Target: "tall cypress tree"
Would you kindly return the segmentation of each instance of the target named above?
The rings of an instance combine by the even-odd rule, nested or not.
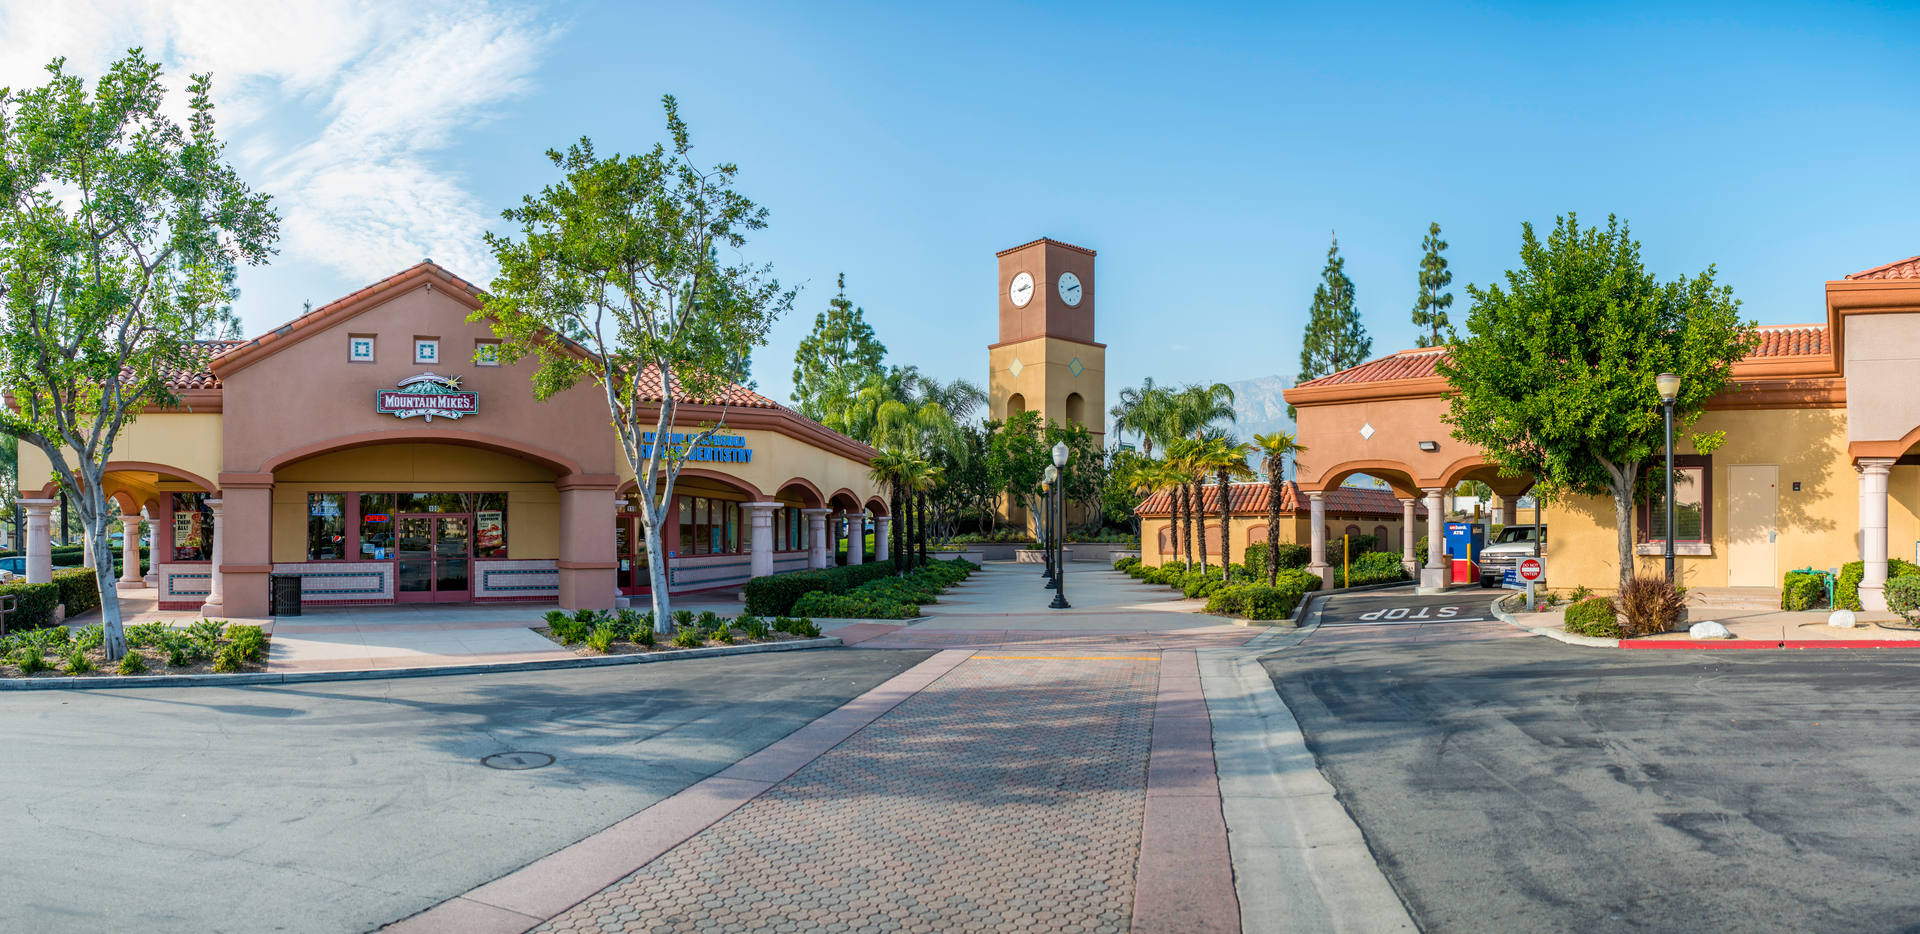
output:
[[[1418,276],[1420,292],[1412,313],[1412,323],[1424,332],[1416,336],[1417,346],[1424,347],[1440,346],[1450,338],[1452,330],[1446,310],[1454,302],[1451,293],[1442,291],[1451,283],[1453,277],[1442,254],[1448,245],[1440,236],[1440,225],[1434,221],[1422,243],[1425,251]]]
[[[1371,351],[1371,340],[1365,330],[1356,307],[1353,281],[1344,273],[1344,259],[1339,254],[1336,234],[1330,247],[1322,281],[1316,288],[1304,332],[1297,382],[1305,382],[1365,362]],[[1289,405],[1289,417],[1295,417],[1294,407]]]
[[[863,309],[856,308],[846,295],[844,272],[838,276],[838,294],[830,301],[828,310],[817,314],[813,329],[796,350],[792,397],[803,414],[816,420],[822,417],[820,400],[829,385],[837,378],[857,385],[869,371],[879,370],[886,350],[865,320]]]

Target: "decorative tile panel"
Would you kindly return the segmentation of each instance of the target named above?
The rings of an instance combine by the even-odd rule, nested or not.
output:
[[[475,577],[473,595],[475,599],[557,597],[559,592],[557,566],[554,560],[505,559],[501,560],[475,560],[474,565]]]

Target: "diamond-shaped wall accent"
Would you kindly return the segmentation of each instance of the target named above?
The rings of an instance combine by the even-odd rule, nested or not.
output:
[[[1011,361],[1008,368],[1013,376],[1018,377],[1023,369],[1023,364],[1017,357]]]
[[[1067,368],[1072,376],[1078,377],[1084,371],[1084,366],[1079,358],[1075,357],[1070,362]]]
[[[1364,440],[1370,440],[1376,431],[1370,423],[1364,423],[1359,432]]]

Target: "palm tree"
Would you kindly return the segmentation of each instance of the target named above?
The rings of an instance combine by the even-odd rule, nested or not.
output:
[[[1129,431],[1141,436],[1143,456],[1151,458],[1160,422],[1168,406],[1170,395],[1168,391],[1155,385],[1151,377],[1146,377],[1139,388],[1123,388],[1118,395],[1119,402],[1110,409],[1116,435]]]
[[[1254,478],[1255,472],[1247,465],[1247,460],[1254,450],[1253,446],[1226,435],[1213,435],[1204,441],[1200,450],[1199,463],[1213,472],[1218,490],[1223,572],[1232,564],[1230,526],[1231,507],[1230,498],[1233,480]]]
[[[1284,471],[1286,458],[1295,457],[1297,467],[1297,455],[1308,450],[1299,444],[1294,434],[1282,430],[1269,434],[1255,434],[1254,445],[1261,455],[1269,486],[1268,509],[1268,547],[1267,575],[1269,587],[1277,581],[1277,552],[1282,494],[1285,483]]]
[[[918,561],[909,563],[924,564],[927,556],[927,535],[926,508],[927,492],[937,485],[940,471],[923,458],[913,454],[907,454],[901,468],[901,485],[906,496],[911,528],[907,548],[918,553]]]
[[[905,569],[903,553],[905,545],[901,521],[904,486],[903,475],[909,456],[897,449],[882,449],[870,462],[869,478],[876,484],[886,487],[889,493],[889,515],[892,558],[896,574],[903,574]]]
[[[1200,460],[1203,442],[1197,439],[1181,437],[1167,442],[1164,448],[1166,461],[1180,476],[1181,495],[1185,502],[1187,559],[1190,567],[1193,563],[1194,527],[1197,518],[1199,563],[1203,570],[1207,565],[1206,545],[1204,540],[1206,520],[1202,506],[1201,490],[1195,478],[1205,469]]]

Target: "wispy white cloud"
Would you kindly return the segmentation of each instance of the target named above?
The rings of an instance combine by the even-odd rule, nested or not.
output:
[[[214,72],[216,110],[231,156],[254,185],[277,196],[283,217],[282,254],[328,266],[353,281],[370,281],[428,255],[482,282],[492,269],[479,238],[490,216],[436,157],[457,141],[460,130],[496,116],[506,102],[525,94],[555,31],[526,6],[481,1],[404,4],[328,0],[267,4],[252,0],[63,0],[0,6],[0,85],[41,84],[47,60],[67,56],[69,70],[92,77],[131,46],[142,46],[166,67],[177,92],[191,72]],[[171,105],[184,109],[183,93]]]

